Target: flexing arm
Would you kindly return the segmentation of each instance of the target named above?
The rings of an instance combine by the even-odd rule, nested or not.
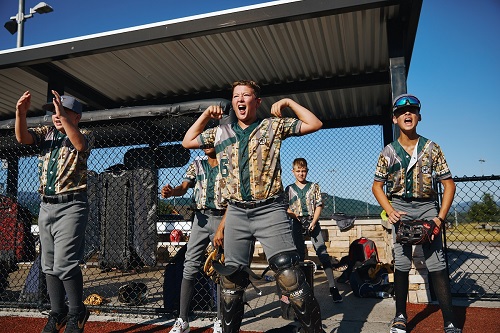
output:
[[[168,184],[163,187],[161,191],[161,194],[163,198],[168,198],[172,196],[182,196],[187,193],[187,190],[191,187],[192,187],[190,182],[184,181],[178,186],[174,188],[173,188]]]
[[[18,142],[24,144],[33,144],[34,140],[32,136],[28,130],[26,116],[31,103],[31,95],[29,91],[26,91],[20,98],[16,104],[15,134]]]
[[[402,211],[397,211],[393,208],[386,195],[383,188],[384,182],[374,181],[372,187],[372,192],[378,202],[381,206],[386,212],[390,223],[393,224],[399,221],[403,215],[406,215],[406,213]]]
[[[223,111],[221,107],[217,105],[212,105],[207,108],[187,131],[182,142],[183,147],[188,149],[192,149],[199,148],[200,145],[196,138],[202,133],[210,119],[221,119],[223,115]]]
[[[303,135],[308,134],[314,132],[318,130],[322,127],[322,122],[309,110],[298,103],[289,98],[284,98],[273,104],[271,108],[271,114],[277,117],[282,117],[281,111],[288,106],[294,112],[298,119],[302,121],[300,132]]]
[[[456,186],[452,178],[442,179],[441,182],[444,187],[443,195],[440,210],[438,216],[444,220],[448,213],[453,201],[456,189]],[[433,219],[437,226],[441,227],[441,222],[437,217]]]

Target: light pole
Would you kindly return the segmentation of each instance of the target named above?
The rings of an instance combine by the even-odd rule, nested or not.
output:
[[[487,161],[483,159],[479,159],[479,161],[481,165],[481,170],[483,177],[484,175],[483,163],[484,163]]]
[[[25,2],[24,0],[19,0],[18,13],[14,16],[10,17],[10,20],[5,23],[4,26],[12,35],[18,32],[17,39],[17,47],[22,47],[24,40],[24,21],[30,18],[32,18],[35,13],[42,14],[53,12],[53,8],[45,2],[41,2],[32,8],[30,8],[30,13],[26,15],[24,14]]]

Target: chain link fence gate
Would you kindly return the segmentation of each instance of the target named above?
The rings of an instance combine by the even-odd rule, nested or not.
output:
[[[498,299],[500,295],[500,176],[469,177],[454,177],[457,189],[454,200],[447,218],[448,225],[445,231],[444,243],[448,264],[452,294],[456,296],[487,299]]]

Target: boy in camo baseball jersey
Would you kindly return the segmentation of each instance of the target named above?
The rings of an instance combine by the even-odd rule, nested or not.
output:
[[[193,196],[196,206],[194,221],[187,247],[186,255],[183,272],[183,278],[181,284],[179,317],[172,328],[171,333],[186,333],[190,331],[188,319],[189,305],[192,300],[196,277],[203,262],[204,253],[210,241],[214,239],[216,232],[220,233],[217,238],[222,238],[223,225],[219,231],[219,225],[224,214],[227,204],[222,197],[220,183],[221,175],[218,170],[218,163],[213,145],[205,145],[203,149],[205,157],[195,159],[186,171],[183,182],[178,186],[174,188],[167,184],[162,189],[161,193],[164,198],[184,195],[188,189],[194,187],[194,192]],[[220,318],[215,318],[213,332],[222,333]]]
[[[372,191],[376,199],[387,214],[389,222],[393,225],[394,258],[395,264],[394,280],[396,309],[396,315],[391,325],[390,333],[405,333],[407,321],[406,304],[409,285],[409,272],[411,268],[413,246],[408,244],[403,245],[395,242],[397,229],[401,220],[433,220],[438,227],[442,226],[453,201],[455,190],[455,184],[443,153],[438,144],[417,134],[417,126],[421,118],[420,110],[421,104],[417,97],[406,93],[395,98],[393,102],[393,123],[399,126],[400,132],[399,138],[385,147],[380,154],[376,168]],[[457,328],[453,312],[450,287],[442,245],[441,231],[431,243],[422,245],[427,268],[441,309],[445,325],[444,333],[460,333],[461,329]],[[434,179],[442,183],[444,189],[441,206],[438,210],[437,197],[432,185]],[[387,195],[384,191],[384,184],[387,189]]]
[[[331,259],[327,251],[326,246],[321,231],[319,220],[322,209],[322,202],[320,185],[306,180],[308,170],[307,161],[303,158],[296,158],[292,164],[292,171],[296,180],[293,184],[288,185],[285,190],[285,194],[288,201],[288,214],[292,220],[292,228],[293,238],[299,254],[300,260],[303,261],[305,257],[305,243],[304,236],[309,235],[319,260],[323,266],[324,271],[328,281],[330,293],[334,303],[342,302],[343,299],[336,286],[333,274]]]
[[[223,332],[228,333],[239,332],[244,311],[243,293],[249,282],[249,268],[254,240],[260,241],[271,268],[275,273],[276,280],[284,295],[288,296],[304,332],[318,333],[323,332],[319,306],[315,298],[302,270],[298,267],[299,257],[294,244],[288,220],[281,177],[280,152],[282,141],[288,137],[311,133],[321,128],[322,123],[312,112],[289,98],[282,99],[272,105],[271,113],[274,117],[261,120],[257,118],[257,109],[261,103],[260,88],[256,82],[243,80],[233,83],[232,105],[238,121],[231,124],[225,124],[203,131],[210,119],[220,119],[223,113],[220,106],[209,106],[186,133],[183,142],[185,148],[197,148],[204,144],[214,144],[222,178],[223,196],[229,201],[225,217],[224,241],[225,269],[221,271]],[[290,108],[298,118],[282,118],[281,112],[286,107]],[[222,245],[222,240],[214,240],[215,245]]]
[[[35,145],[40,148],[39,169],[41,202],[38,222],[40,233],[42,270],[45,274],[51,306],[48,322],[41,333],[58,333],[66,324],[65,333],[74,333],[83,332],[84,326],[89,316],[89,312],[83,303],[83,276],[79,265],[83,258],[85,230],[88,218],[87,185],[87,162],[93,143],[93,137],[85,131],[81,131],[78,126],[82,113],[82,104],[72,96],[61,96],[53,90],[53,102],[45,105],[44,109],[52,112],[53,127],[27,128],[26,116],[31,103],[31,95],[29,91],[25,92],[16,104],[16,114],[15,131],[18,142],[24,144]],[[66,294],[69,302],[69,308],[65,302]]]

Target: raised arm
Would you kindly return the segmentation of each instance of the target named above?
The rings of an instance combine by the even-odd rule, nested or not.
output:
[[[29,91],[26,91],[20,98],[16,104],[15,134],[18,142],[24,144],[33,144],[34,140],[32,136],[28,130],[26,116],[31,103],[31,95]]]
[[[187,131],[182,142],[182,146],[187,149],[193,149],[201,147],[199,143],[196,138],[202,133],[210,119],[221,119],[223,115],[223,111],[221,107],[217,105],[212,105],[207,108]]]
[[[273,104],[271,108],[271,114],[277,117],[282,117],[281,111],[288,106],[294,112],[298,119],[302,121],[300,132],[302,134],[308,134],[314,132],[318,130],[322,127],[322,122],[309,110],[293,100],[289,98],[284,98]]]
[[[87,142],[84,136],[80,131],[78,127],[78,122],[80,118],[76,121],[72,120],[66,111],[62,104],[60,95],[54,90],[52,90],[53,96],[54,94],[53,102],[55,109],[55,114],[59,119],[64,129],[65,133],[77,151],[83,151],[87,149]],[[77,117],[81,117],[81,115],[77,115]]]

